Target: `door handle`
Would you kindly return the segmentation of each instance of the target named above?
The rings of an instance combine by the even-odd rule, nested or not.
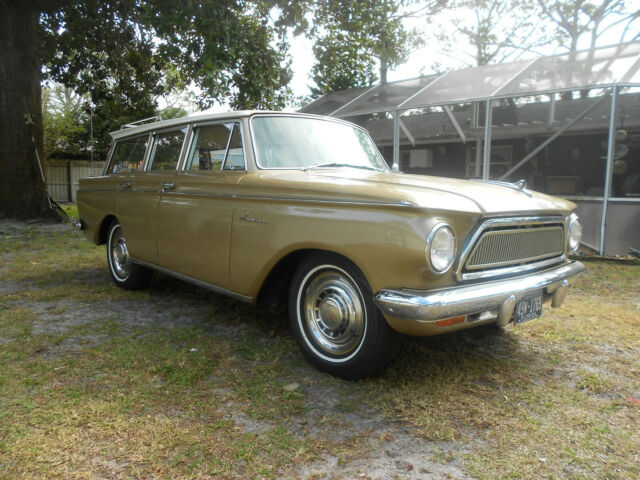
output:
[[[163,191],[172,190],[176,188],[176,183],[172,182],[162,182],[161,185]]]
[[[126,182],[122,182],[120,185],[120,189],[122,190],[126,189],[130,189],[132,187],[132,183],[128,181]]]

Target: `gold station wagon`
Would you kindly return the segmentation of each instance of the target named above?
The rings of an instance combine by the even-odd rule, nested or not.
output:
[[[516,184],[460,180],[393,173],[364,129],[347,122],[318,116],[272,112],[235,112],[169,120],[123,129],[111,134],[114,140],[103,176],[81,179],[78,195],[79,225],[91,242],[106,245],[109,270],[116,285],[130,290],[146,287],[154,269],[247,302],[287,303],[291,328],[304,355],[320,369],[349,379],[370,375],[385,364],[393,331],[414,335],[434,335],[491,323],[501,326],[528,321],[541,315],[543,301],[559,307],[567,293],[569,278],[585,270],[580,262],[569,260],[568,254],[579,246],[581,231],[573,203],[527,190],[523,183]]]

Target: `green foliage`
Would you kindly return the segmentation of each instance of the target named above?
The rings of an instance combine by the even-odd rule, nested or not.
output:
[[[314,24],[309,36],[314,39],[314,53],[316,60],[312,70],[312,78],[316,85],[312,89],[312,96],[316,97],[326,92],[348,88],[369,85],[378,80],[386,82],[387,72],[406,60],[411,50],[415,47],[423,45],[423,40],[416,30],[406,30],[404,22],[405,18],[417,18],[428,17],[442,10],[447,4],[447,0],[363,0],[356,2],[348,0],[329,0],[315,4],[312,9]]]
[[[225,1],[155,0],[140,3],[141,11],[138,21],[160,38],[157,55],[162,61],[173,64],[184,86],[193,81],[202,91],[197,103],[204,108],[211,106],[214,101],[225,101],[233,108],[282,108],[291,95],[287,86],[291,78],[291,71],[286,59],[287,46],[282,42],[274,46],[278,39],[276,28],[269,25],[266,7],[260,2]]]
[[[42,56],[45,76],[75,90],[81,95],[88,95],[95,106],[94,128],[98,145],[97,150],[103,154],[107,151],[110,140],[106,133],[119,128],[122,124],[153,115],[156,108],[155,96],[164,91],[161,63],[157,60],[154,50],[153,33],[145,29],[138,28],[136,2],[121,2],[107,3],[91,0],[70,4],[50,13],[41,15]]]
[[[288,85],[291,75],[283,33],[303,14],[303,4],[288,5],[277,1],[205,0],[129,0],[116,2],[88,1],[70,2],[42,11],[40,16],[42,57],[45,77],[73,89],[81,95],[88,95],[95,106],[94,128],[99,152],[105,154],[110,140],[107,133],[126,123],[155,114],[157,107],[156,97],[194,84],[201,91],[196,103],[202,108],[210,107],[215,102],[227,103],[231,108],[283,108],[292,95]],[[271,12],[280,12],[281,16],[272,21]]]
[[[77,157],[86,155],[89,142],[89,117],[86,111],[86,99],[75,93],[72,89],[66,88],[58,84],[53,85],[42,89],[42,102],[43,140],[44,158],[61,155]]]
[[[400,10],[403,3],[396,0],[365,0],[354,2],[347,0],[330,0],[318,4],[315,9],[312,35],[315,40],[314,53],[316,60],[312,70],[312,78],[316,85],[312,90],[312,96],[318,96],[329,91],[372,84],[377,78],[375,67],[379,64],[381,80],[386,80],[386,70],[395,66],[405,59],[409,50],[409,34],[403,26]]]
[[[184,109],[179,107],[171,106],[170,106],[158,111],[158,116],[163,120],[178,118],[186,116],[188,112]]]
[[[377,78],[375,70],[375,59],[367,54],[358,43],[347,39],[347,35],[340,33],[329,34],[317,40],[314,46],[313,51],[316,61],[312,69],[312,77],[316,86],[311,88],[312,98],[320,96],[327,92],[340,90],[373,84]]]

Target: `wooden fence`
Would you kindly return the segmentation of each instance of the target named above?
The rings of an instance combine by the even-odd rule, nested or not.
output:
[[[97,176],[101,175],[104,167],[104,162],[100,161],[94,161],[92,166],[90,161],[84,160],[54,160],[50,159],[45,164],[48,191],[55,202],[76,202],[76,193],[79,187],[79,179],[92,176]]]

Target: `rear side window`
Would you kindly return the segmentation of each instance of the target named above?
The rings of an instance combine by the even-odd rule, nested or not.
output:
[[[176,170],[185,136],[186,128],[178,131],[167,132],[156,134],[154,138],[153,148],[151,154],[149,164],[149,171],[162,170]]]
[[[148,135],[118,141],[115,146],[109,165],[107,169],[107,174],[113,174],[137,171],[143,169],[143,163],[148,141]]]
[[[194,139],[186,163],[185,169],[191,171],[213,171],[239,169],[244,170],[245,166],[240,127],[239,123],[227,123],[215,125],[197,127],[194,131]]]

